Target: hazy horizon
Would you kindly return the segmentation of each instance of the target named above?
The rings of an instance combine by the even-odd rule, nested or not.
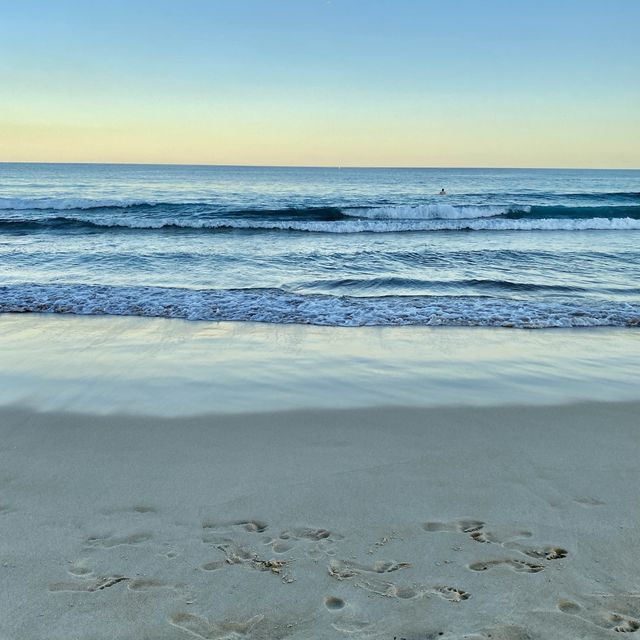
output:
[[[0,160],[0,165],[58,165],[67,166],[71,165],[108,166],[149,166],[221,168],[292,169],[332,169],[395,170],[480,170],[503,171],[625,171],[633,172],[640,171],[640,167],[571,167],[511,166],[513,167],[501,166],[419,166],[399,165],[395,166],[369,165],[301,165],[285,164],[279,165],[257,164],[219,164],[197,163],[151,162],[114,162],[86,161],[78,162],[32,161],[28,160],[20,161],[8,161]]]

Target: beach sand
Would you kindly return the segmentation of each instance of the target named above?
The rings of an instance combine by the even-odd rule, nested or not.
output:
[[[640,334],[632,330],[541,331],[405,328],[335,328],[111,318],[0,315],[0,639],[5,640],[218,640],[337,639],[424,640],[430,638],[512,640],[608,638],[640,630],[639,480]]]
[[[131,639],[304,639],[365,638],[423,640],[427,638],[493,640],[611,638],[640,628],[640,544],[638,403],[580,403],[566,407],[386,408],[295,411],[178,417],[72,414],[5,408],[0,415],[0,581],[3,596],[0,637],[12,640]]]

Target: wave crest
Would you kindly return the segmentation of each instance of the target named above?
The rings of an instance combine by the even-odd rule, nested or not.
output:
[[[335,326],[381,326],[404,325],[441,326],[486,326],[530,328],[617,326],[640,326],[640,304],[608,301],[567,299],[550,301],[519,300],[468,296],[393,296],[361,297],[290,293],[277,289],[198,290],[154,287],[122,287],[95,285],[21,284],[0,287],[0,313],[42,312],[87,315],[113,315],[182,318],[190,320],[247,321],[286,324],[290,323]]]
[[[488,218],[452,220],[371,220],[363,219],[319,220],[294,220],[226,218],[210,219],[153,218],[149,219],[96,218],[77,216],[57,216],[48,218],[0,219],[0,227],[20,231],[25,229],[68,226],[80,228],[134,230],[198,230],[214,232],[219,231],[289,231],[338,234],[371,233],[431,232],[440,231],[578,231],[601,230],[640,230],[640,218],[592,218],[570,219],[553,218],[529,219]]]
[[[375,220],[446,220],[469,219],[498,216],[511,211],[511,207],[485,206],[473,206],[465,205],[457,206],[439,203],[435,204],[389,206],[364,209],[344,209],[344,215]],[[530,207],[523,207],[519,209],[526,213]]]
[[[0,210],[71,210],[75,209],[84,210],[106,208],[126,208],[138,206],[155,206],[162,203],[154,201],[135,199],[103,199],[81,198],[22,198],[0,197]]]

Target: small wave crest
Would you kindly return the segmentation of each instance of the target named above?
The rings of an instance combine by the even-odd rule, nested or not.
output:
[[[500,291],[525,294],[542,292],[553,293],[573,293],[586,291],[581,287],[520,281],[472,278],[468,279],[435,280],[403,277],[390,277],[358,278],[341,278],[323,279],[293,283],[291,291],[338,293],[342,291],[359,292],[401,291],[407,290],[413,293],[435,291],[459,291],[471,289],[482,291]]]
[[[449,220],[472,219],[497,216],[509,212],[510,208],[491,206],[470,206],[466,205],[456,206],[448,204],[425,204],[412,206],[389,206],[364,209],[344,209],[344,215],[375,220]],[[530,208],[525,207],[521,210],[525,212]]]
[[[55,198],[22,198],[0,197],[0,210],[71,210],[75,209],[84,210],[106,208],[127,208],[139,206],[154,206],[161,203],[157,202],[137,199],[102,199],[80,198],[67,198],[63,197]]]
[[[358,220],[316,221],[240,219],[227,218],[215,219],[184,219],[178,218],[132,219],[107,218],[97,219],[78,216],[0,220],[0,227],[17,230],[45,227],[71,226],[79,228],[134,230],[197,230],[214,232],[219,231],[289,231],[342,234],[357,233],[390,233],[446,231],[577,231],[600,230],[640,230],[640,219],[629,218],[547,219],[517,219],[495,218],[477,219],[408,221],[404,220]]]
[[[569,299],[549,301],[520,300],[474,296],[394,296],[360,297],[292,293],[277,289],[199,290],[153,287],[123,287],[77,284],[21,284],[0,287],[0,313],[26,313],[31,312],[180,318],[189,320],[248,321],[281,324],[309,324],[333,326],[381,326],[404,325],[443,326],[484,326],[530,328],[617,326],[640,326],[640,304],[610,301]]]

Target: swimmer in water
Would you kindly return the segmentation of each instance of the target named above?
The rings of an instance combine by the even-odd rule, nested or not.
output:
[[[439,195],[447,195],[447,193],[443,187],[439,193]]]

